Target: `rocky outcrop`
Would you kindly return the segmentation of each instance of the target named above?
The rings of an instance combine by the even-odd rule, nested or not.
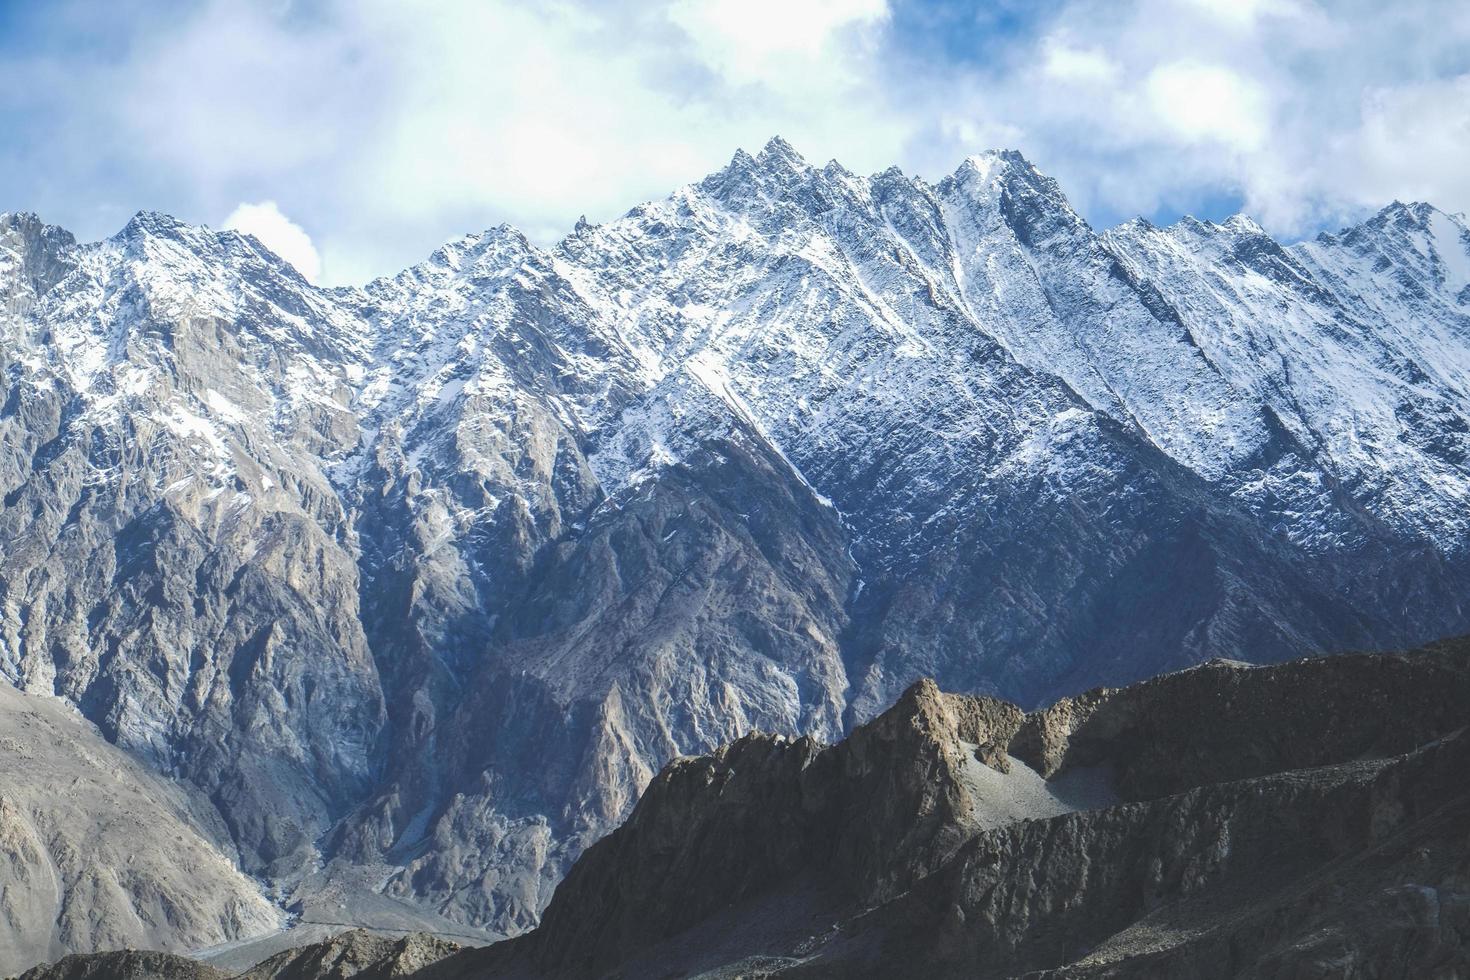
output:
[[[231,980],[392,980],[409,976],[457,951],[460,946],[420,933],[397,937],[385,937],[354,929],[314,944],[277,953],[243,973],[220,970],[189,958],[164,953],[129,951],[67,956],[53,965],[33,968],[18,980]]]
[[[167,953],[127,950],[92,954],[72,954],[54,964],[36,967],[21,975],[20,980],[227,980],[229,975],[185,957]]]
[[[445,959],[427,977],[577,977],[688,974],[812,977],[899,976],[1302,976],[1325,970],[1368,976],[1459,976],[1470,970],[1465,942],[1470,906],[1470,842],[1463,833],[1470,810],[1470,642],[1460,641],[1406,655],[1348,655],[1262,668],[1220,661],[1120,690],[1097,690],[1027,715],[1004,703],[943,693],[927,680],[911,688],[895,707],[835,746],[752,735],[711,756],[677,761],[658,775],[626,824],[587,851],[560,888],[538,929],[519,940]]]
[[[422,934],[391,938],[377,936],[358,929],[298,950],[285,951],[264,961],[240,976],[239,980],[388,980],[407,977],[457,951],[457,945]]]

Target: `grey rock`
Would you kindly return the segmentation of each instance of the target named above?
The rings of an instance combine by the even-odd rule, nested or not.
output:
[[[304,949],[282,952],[240,975],[240,980],[369,980],[387,980],[398,977],[407,977],[457,951],[459,946],[420,933],[397,938],[385,938],[355,929]]]
[[[126,950],[94,954],[73,954],[51,965],[37,967],[22,974],[20,980],[226,980],[227,975],[188,958],[174,954],[146,951]]]
[[[0,682],[0,936],[0,973],[8,974],[71,951],[143,946],[176,951],[254,936],[279,928],[284,918],[254,881],[238,870],[233,846],[217,813],[197,790],[154,773],[145,763],[103,740],[76,710],[54,698],[23,694]]]

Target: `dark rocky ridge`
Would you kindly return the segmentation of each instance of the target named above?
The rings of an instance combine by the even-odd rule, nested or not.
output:
[[[626,824],[588,850],[569,874],[537,930],[517,940],[450,958],[426,975],[436,977],[729,976],[1131,976],[1465,976],[1470,959],[1470,640],[1401,655],[1348,655],[1261,668],[1219,661],[1121,690],[1098,690],[1027,715],[999,701],[944,694],[927,681],[912,687],[894,708],[834,747],[753,734],[711,756],[674,762],[654,781]],[[974,815],[985,804],[963,775],[970,744],[995,768],[1031,767],[1055,784],[1072,774],[1106,772],[1114,799],[1094,798],[1072,813],[988,825]]]

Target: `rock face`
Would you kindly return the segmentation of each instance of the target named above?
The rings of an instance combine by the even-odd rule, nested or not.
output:
[[[7,975],[71,950],[134,947],[186,950],[279,929],[284,918],[251,879],[239,872],[225,826],[200,793],[149,770],[143,763],[102,739],[85,719],[56,699],[22,694],[0,683],[0,927],[0,975]]]
[[[1218,655],[1273,661],[1322,650],[1399,647],[1470,629],[1470,300],[1465,219],[1402,204],[1343,234],[1283,248],[1246,220],[1092,231],[1053,183],[1012,152],[973,157],[942,182],[810,165],[778,139],[700,182],[542,250],[508,227],[452,242],[412,269],[360,289],[315,289],[253,239],[142,213],[109,241],[83,245],[31,215],[0,218],[0,677],[71,701],[111,741],[201,790],[220,812],[241,866],[291,903],[320,864],[389,869],[373,887],[466,926],[511,934],[534,925],[573,858],[619,822],[668,759],[710,750],[753,729],[830,741],[878,713],[919,677],[1029,705],[1097,683],[1118,684]]]
[[[1470,976],[1470,739],[1470,641],[1397,656],[1350,655],[1263,668],[1218,661],[1121,690],[1100,689],[1031,714],[999,701],[942,693],[928,680],[913,686],[892,709],[833,747],[754,734],[710,756],[675,761],[659,775],[623,826],[587,850],[560,887],[539,928],[517,940],[444,959],[423,977],[765,976],[796,977],[984,976],[1129,977]]]
[[[241,980],[380,980],[409,976],[421,969],[450,955],[460,949],[457,945],[419,934],[392,939],[372,935],[362,931],[352,931],[302,949],[283,952],[261,963],[240,976]]]

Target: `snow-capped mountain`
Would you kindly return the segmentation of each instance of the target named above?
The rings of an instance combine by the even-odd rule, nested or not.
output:
[[[1026,702],[1218,656],[1267,661],[1316,650],[1397,646],[1470,628],[1470,240],[1465,217],[1398,203],[1342,234],[1282,247],[1247,218],[1093,231],[1052,182],[1014,152],[977,155],[940,182],[814,166],[776,139],[700,182],[542,250],[506,226],[448,244],[419,266],[359,289],[316,289],[253,239],[142,213],[112,240],[86,245],[26,214],[0,217],[0,673],[19,687],[71,700],[113,741],[211,794],[247,870],[288,894],[319,861],[383,868],[380,891],[467,924],[513,932],[532,925],[571,858],[624,815],[659,765],[758,729],[832,739],[887,706],[915,677]]]

